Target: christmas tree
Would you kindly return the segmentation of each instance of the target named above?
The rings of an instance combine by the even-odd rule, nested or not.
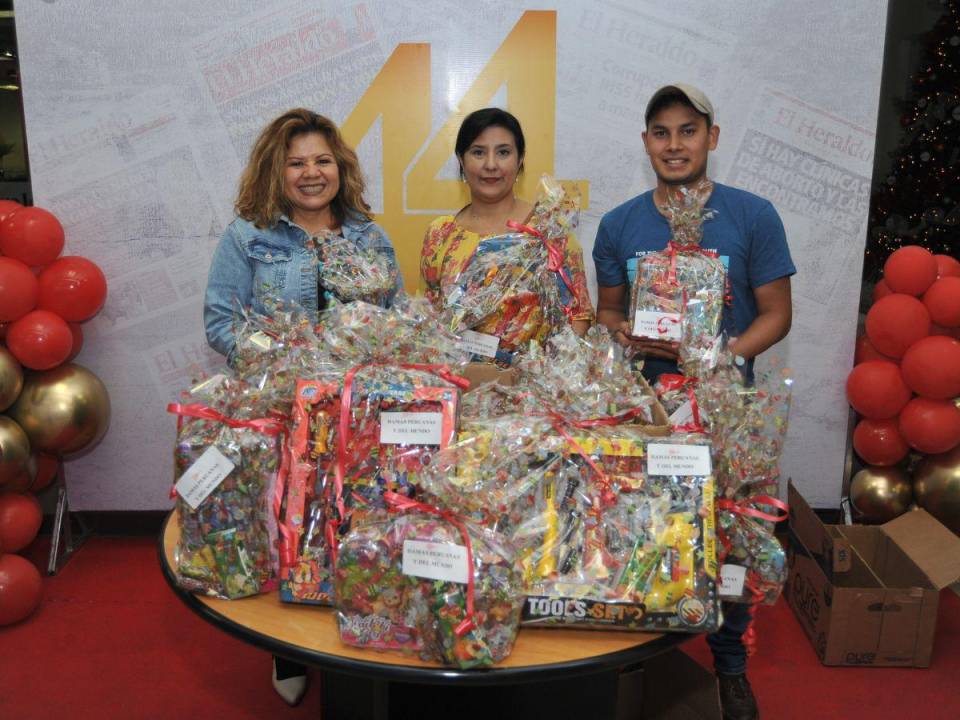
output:
[[[894,155],[892,169],[887,177],[878,179],[871,202],[870,231],[866,245],[864,276],[869,281],[879,279],[886,257],[903,245],[921,245],[936,254],[957,255],[960,250],[960,0],[939,0],[944,12],[924,40],[924,51],[918,71],[912,77],[912,95],[903,105],[903,137]]]

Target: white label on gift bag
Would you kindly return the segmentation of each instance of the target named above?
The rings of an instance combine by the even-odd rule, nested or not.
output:
[[[233,463],[221,453],[216,446],[210,446],[181,476],[173,488],[191,508],[195,510],[235,467]]]
[[[403,545],[402,574],[437,580],[448,581],[467,584],[469,575],[466,547],[461,545],[414,540],[405,540]]]
[[[738,597],[742,595],[745,582],[746,568],[738,565],[725,564],[721,567],[720,576],[720,584],[719,593],[721,596]]]
[[[380,444],[399,444],[440,445],[442,440],[442,412],[383,412],[380,416],[381,429],[380,436]]]
[[[657,443],[650,443],[648,447],[648,474],[656,476],[706,476],[711,474],[711,467],[710,448],[705,445],[692,445]]]
[[[691,400],[687,400],[670,415],[669,422],[674,426],[682,426],[693,422],[693,408]]]
[[[632,336],[677,341],[681,340],[681,315],[677,313],[669,313],[650,311],[637,311],[635,317]]]
[[[469,330],[467,330],[462,333],[459,345],[462,350],[484,357],[495,358],[500,342],[500,338],[496,336]]]

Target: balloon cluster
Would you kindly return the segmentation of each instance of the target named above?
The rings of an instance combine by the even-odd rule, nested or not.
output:
[[[866,315],[865,333],[856,340],[855,365],[846,382],[847,399],[860,417],[853,434],[853,448],[867,466],[853,477],[850,490],[851,503],[866,522],[884,522],[906,511],[914,500],[946,524],[960,530],[960,507],[952,508],[942,501],[942,488],[930,493],[929,482],[920,481],[926,465],[920,463],[914,473],[914,483],[899,465],[911,451],[928,455],[929,467],[940,468],[945,457],[960,444],[960,262],[948,255],[934,255],[920,246],[905,246],[893,253],[884,264],[884,275],[873,291],[873,304]],[[952,493],[960,497],[960,470]]]
[[[64,454],[78,452],[97,442],[106,431],[110,412],[109,398],[102,382],[91,371],[70,362],[81,349],[83,335],[79,323],[91,319],[103,306],[107,292],[104,274],[93,262],[78,256],[60,256],[64,245],[64,230],[57,218],[46,210],[0,199],[0,626],[16,622],[30,615],[40,601],[41,577],[33,563],[15,554],[30,545],[40,529],[42,515],[39,503],[33,494],[49,486],[58,475]]]

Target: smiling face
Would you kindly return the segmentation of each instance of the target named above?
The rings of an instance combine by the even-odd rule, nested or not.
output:
[[[645,147],[658,180],[658,185],[674,186],[694,184],[706,175],[708,153],[716,148],[719,134],[719,127],[715,125],[708,128],[706,117],[687,105],[676,103],[665,107],[650,118],[646,131],[642,135]]]
[[[514,135],[508,130],[499,126],[490,126],[473,141],[460,158],[463,170],[464,178],[469,187],[472,199],[488,202],[496,202],[511,195],[522,161],[517,149]]]
[[[328,215],[332,221],[330,206],[340,189],[339,170],[336,159],[324,135],[316,132],[301,134],[293,137],[288,148],[284,172],[284,195],[292,207],[290,220],[301,225],[315,225],[318,220],[329,225]]]

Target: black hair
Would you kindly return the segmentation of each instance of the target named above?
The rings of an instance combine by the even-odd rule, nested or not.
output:
[[[661,111],[671,106],[679,104],[691,108],[698,114],[704,117],[708,130],[712,124],[709,115],[696,108],[686,95],[678,89],[672,89],[661,94],[649,107],[645,115],[645,124],[649,128],[650,118],[654,116]]]
[[[499,108],[490,107],[478,110],[471,113],[464,118],[457,135],[455,146],[455,153],[459,162],[460,177],[464,178],[462,158],[476,138],[490,127],[500,127],[510,132],[513,136],[519,159],[519,172],[523,172],[523,161],[525,153],[525,139],[519,122],[515,116],[508,112]]]

